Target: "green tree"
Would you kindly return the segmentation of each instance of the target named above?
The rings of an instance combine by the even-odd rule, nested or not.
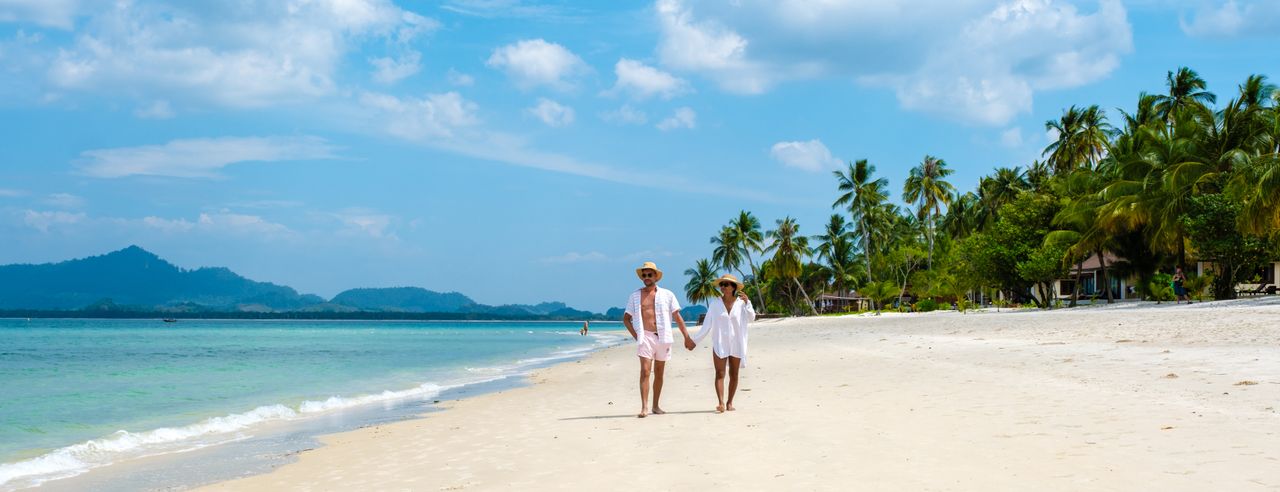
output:
[[[811,254],[808,244],[808,238],[799,234],[799,227],[795,220],[790,217],[777,220],[775,229],[768,231],[767,237],[773,241],[764,251],[774,253],[770,259],[774,268],[774,273],[779,279],[792,282],[800,291],[811,314],[817,315],[817,311],[799,279],[803,271],[804,259]]]
[[[857,268],[855,264],[853,234],[849,231],[843,215],[837,214],[832,214],[823,234],[812,238],[819,243],[815,249],[818,259],[826,262],[826,266],[833,280],[836,291],[842,295],[846,294],[848,290],[857,279]]]
[[[708,259],[698,259],[693,268],[685,269],[684,274],[690,278],[683,288],[688,301],[694,304],[703,303],[720,295],[713,282],[718,278],[716,269]]]
[[[1167,94],[1158,96],[1154,99],[1154,108],[1157,114],[1172,125],[1175,116],[1185,109],[1194,106],[1206,106],[1216,102],[1216,95],[1207,91],[1207,85],[1204,79],[1195,71],[1187,67],[1181,67],[1176,71],[1169,71],[1166,78]]]
[[[903,188],[903,199],[908,202],[917,204],[920,218],[925,223],[925,232],[928,243],[927,265],[932,268],[933,242],[935,221],[941,214],[941,207],[950,203],[955,187],[945,179],[955,171],[948,169],[945,161],[932,156],[926,155],[920,164],[912,168]]]
[[[759,220],[748,211],[742,210],[737,217],[730,221],[729,227],[733,232],[732,242],[736,244],[752,270],[753,282],[756,286],[758,299],[762,306],[768,306],[767,300],[764,295],[760,285],[764,278],[754,262],[752,252],[763,252],[763,245],[764,237]]]
[[[848,165],[848,169],[843,171],[839,170],[833,172],[838,184],[838,189],[841,193],[831,207],[836,208],[843,206],[847,207],[856,226],[856,232],[861,240],[867,279],[872,280],[871,263],[871,245],[873,214],[887,199],[888,180],[884,178],[872,178],[877,168],[864,158]]]
[[[1191,198],[1191,210],[1182,220],[1193,242],[1198,245],[1198,252],[1201,259],[1213,262],[1216,273],[1213,286],[1214,296],[1218,299],[1232,299],[1236,297],[1235,285],[1262,266],[1267,259],[1267,255],[1274,250],[1274,244],[1263,237],[1240,232],[1237,217],[1242,205],[1222,194],[1207,194]]]

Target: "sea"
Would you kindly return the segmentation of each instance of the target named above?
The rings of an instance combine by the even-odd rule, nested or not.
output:
[[[475,322],[182,320],[169,324],[160,320],[0,319],[0,492],[34,487],[106,490],[179,489],[268,469],[317,444],[315,436],[428,414],[437,402],[524,384],[522,376],[536,368],[581,357],[597,349],[621,343],[625,339],[617,324],[593,323],[590,336],[579,335],[580,322]]]

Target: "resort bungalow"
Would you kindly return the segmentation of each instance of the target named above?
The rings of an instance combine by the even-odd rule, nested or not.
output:
[[[1079,299],[1088,299],[1092,298],[1105,299],[1107,294],[1102,285],[1102,263],[1097,255],[1091,255],[1084,260],[1080,272],[1080,284]],[[1104,252],[1107,268],[1107,280],[1113,299],[1118,300],[1134,298],[1136,294],[1130,292],[1130,288],[1135,281],[1129,278],[1122,278],[1116,274],[1113,266],[1124,260],[1109,252]],[[1068,277],[1056,280],[1050,284],[1050,293],[1051,299],[1070,299],[1075,289],[1077,267],[1073,265],[1069,272]],[[1041,294],[1032,288],[1032,295],[1038,299]]]
[[[859,296],[855,292],[848,296],[841,296],[829,294],[823,294],[814,299],[815,309],[820,313],[833,313],[855,311],[863,311],[871,309],[871,299]]]

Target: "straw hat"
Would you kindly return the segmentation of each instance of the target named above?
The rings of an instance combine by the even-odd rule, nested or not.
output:
[[[640,267],[636,269],[636,273],[639,278],[643,270],[648,269],[652,270],[656,272],[656,277],[655,282],[660,281],[663,276],[663,272],[658,268],[654,262],[644,262]]]
[[[720,283],[726,281],[736,284],[738,290],[743,290],[744,284],[740,281],[732,274],[724,274],[723,276],[716,280],[712,282],[712,285],[716,285],[717,289]]]

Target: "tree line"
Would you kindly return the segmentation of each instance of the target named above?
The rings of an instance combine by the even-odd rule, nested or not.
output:
[[[1195,71],[1184,67],[1167,73],[1166,87],[1158,93],[1141,93],[1132,110],[1116,109],[1114,119],[1100,106],[1071,107],[1044,126],[1053,137],[1040,159],[1023,166],[999,167],[980,179],[976,189],[960,192],[947,179],[954,173],[945,160],[928,154],[910,170],[902,186],[903,207],[889,202],[890,181],[864,158],[833,172],[837,191],[832,214],[819,235],[803,236],[795,219],[786,216],[767,231],[750,211],[742,211],[711,238],[712,254],[686,271],[685,295],[695,304],[717,296],[712,281],[722,272],[736,272],[756,304],[773,313],[816,314],[813,298],[824,293],[872,298],[877,308],[909,295],[929,304],[956,302],[961,308],[982,297],[1052,308],[1052,282],[1075,277],[1070,306],[1081,298],[1083,262],[1092,255],[1100,259],[1098,299],[1114,302],[1113,279],[1135,279],[1133,295],[1156,300],[1169,298],[1169,273],[1175,266],[1193,274],[1195,261],[1210,262],[1205,275],[1189,279],[1188,288],[1222,300],[1236,297],[1235,285],[1250,280],[1267,261],[1280,259],[1280,91],[1262,75],[1249,76],[1223,105]]]

